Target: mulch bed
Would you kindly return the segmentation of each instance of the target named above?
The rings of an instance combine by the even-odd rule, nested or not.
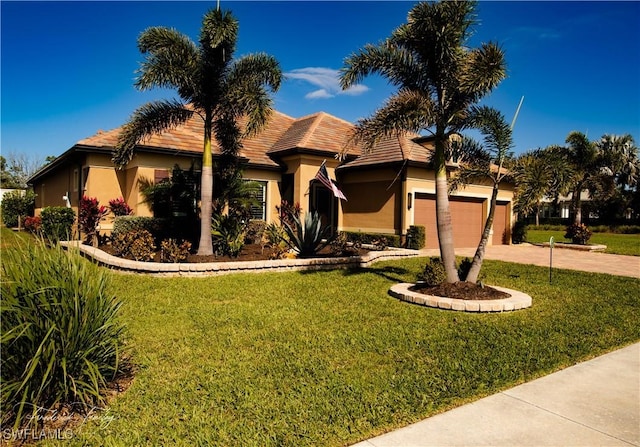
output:
[[[410,290],[427,295],[437,296],[457,299],[470,300],[487,300],[504,299],[510,297],[509,293],[502,292],[490,287],[472,283],[464,282],[457,282],[455,283],[444,283],[434,286],[429,286],[417,285],[411,288]]]

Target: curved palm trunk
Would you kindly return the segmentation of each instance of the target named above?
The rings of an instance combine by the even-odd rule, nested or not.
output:
[[[454,283],[459,281],[456,265],[453,235],[453,231],[448,194],[448,185],[445,161],[445,156],[442,138],[437,138],[434,157],[436,192],[436,217],[438,238],[441,258],[444,265],[448,283]]]
[[[211,231],[212,210],[213,188],[213,167],[211,141],[212,125],[212,118],[211,114],[208,110],[205,115],[204,130],[204,144],[202,160],[201,187],[200,238],[197,255],[204,256],[208,256],[213,254]]]
[[[498,192],[498,184],[494,183],[492,194],[489,205],[490,207],[483,231],[481,239],[473,258],[472,264],[465,280],[467,282],[476,283],[479,275],[484,258],[485,252],[494,218]]]
[[[574,224],[581,224],[582,222],[581,204],[580,195],[582,188],[582,183],[580,183],[577,188],[573,191],[572,196],[572,200],[573,204],[572,204],[574,212]]]

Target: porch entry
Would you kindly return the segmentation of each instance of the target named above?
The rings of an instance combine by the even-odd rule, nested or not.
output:
[[[308,209],[311,212],[316,212],[320,215],[322,224],[324,226],[331,225],[331,234],[333,234],[337,231],[338,219],[338,200],[329,189],[324,186],[320,181],[313,179],[310,184],[309,206]]]

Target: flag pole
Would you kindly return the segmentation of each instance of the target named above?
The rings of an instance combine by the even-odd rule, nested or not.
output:
[[[512,131],[519,113],[524,100],[524,96],[522,96],[516,111],[510,127],[511,129]]]

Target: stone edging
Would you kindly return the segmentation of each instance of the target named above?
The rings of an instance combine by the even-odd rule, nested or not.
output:
[[[391,287],[389,291],[390,295],[403,301],[435,308],[458,311],[475,312],[501,312],[512,311],[531,307],[532,303],[532,297],[521,292],[505,288],[495,286],[491,286],[492,288],[512,295],[508,298],[497,300],[466,300],[449,298],[423,294],[409,290],[415,284],[411,283],[400,283]]]
[[[135,261],[120,258],[109,254],[95,247],[82,244],[78,241],[59,242],[66,248],[72,247],[79,250],[82,255],[114,270],[125,272],[151,275],[156,276],[210,276],[246,272],[250,273],[267,272],[324,270],[365,267],[379,261],[421,256],[419,252],[415,250],[388,248],[382,251],[372,251],[363,256],[333,258],[291,259],[256,261],[197,263],[162,263]]]

